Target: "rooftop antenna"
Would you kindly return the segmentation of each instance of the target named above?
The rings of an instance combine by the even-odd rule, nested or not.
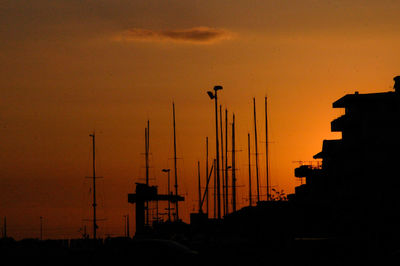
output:
[[[266,173],[267,191],[267,201],[271,200],[270,199],[270,189],[269,170],[269,158],[268,139],[268,122],[267,103],[267,97],[265,97],[265,128],[266,136],[265,134],[266,141],[265,139],[266,147],[266,169]]]
[[[250,151],[251,147],[250,146],[250,133],[248,133],[248,163],[249,179],[249,206],[252,206],[252,188],[251,184],[252,186],[251,179],[251,160],[250,153],[251,155]]]
[[[261,201],[260,200],[259,182],[259,178],[258,163],[258,151],[257,136],[257,132],[256,115],[256,108],[255,99],[253,96],[253,100],[254,118],[254,129],[255,141],[255,145],[256,167],[256,173],[257,191],[257,202]]]
[[[174,168],[175,186],[175,195],[178,196],[178,183],[177,166],[176,147],[176,133],[175,114],[175,106],[173,101],[173,128],[174,146]],[[175,203],[175,211],[176,215],[175,218],[177,222],[179,219],[178,202],[177,200]]]
[[[236,177],[235,170],[236,172],[235,161],[235,114],[233,114],[232,131],[232,200],[233,212],[237,211],[236,210]]]
[[[92,146],[93,152],[92,150],[93,156],[93,166],[92,164],[93,170],[93,204],[92,202],[93,210],[93,239],[96,239],[96,234],[98,226],[97,227],[96,218],[96,205],[97,207],[96,200],[96,181],[95,183],[96,177],[95,158],[95,132],[93,132],[93,133],[89,135],[92,139]]]

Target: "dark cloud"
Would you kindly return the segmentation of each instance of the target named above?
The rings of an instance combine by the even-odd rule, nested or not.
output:
[[[232,33],[226,30],[206,27],[198,27],[194,28],[177,30],[150,30],[146,29],[134,28],[127,30],[117,35],[113,40],[120,41],[171,41],[182,42],[205,43],[211,43],[222,40],[229,39],[232,37]]]

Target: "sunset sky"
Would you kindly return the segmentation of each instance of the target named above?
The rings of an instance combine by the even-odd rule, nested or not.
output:
[[[124,215],[130,214],[132,232],[134,228],[134,207],[127,204],[127,194],[134,192],[134,183],[144,181],[144,131],[146,121],[150,119],[151,184],[158,185],[160,192],[166,193],[166,176],[160,169],[173,167],[172,101],[176,108],[179,189],[186,198],[181,208],[184,221],[189,222],[189,213],[197,209],[197,160],[201,162],[201,173],[204,179],[205,137],[209,137],[210,157],[215,156],[214,104],[205,93],[216,85],[224,86],[219,93],[220,103],[228,109],[230,123],[233,111],[236,115],[238,198],[240,208],[247,205],[247,132],[254,141],[252,98],[256,97],[259,145],[260,185],[265,186],[265,155],[264,96],[269,100],[270,157],[272,186],[291,194],[298,183],[292,174],[298,160],[309,161],[322,148],[322,140],[342,136],[330,132],[330,121],[341,114],[341,110],[332,110],[332,102],[348,93],[364,93],[390,91],[393,86],[393,77],[400,74],[400,1],[310,1],[231,1],[100,0],[94,1],[59,0],[11,1],[0,1],[0,217],[7,216],[8,235],[18,239],[26,237],[39,237],[39,217],[44,216],[45,238],[65,238],[78,237],[80,228],[86,223],[91,233],[91,224],[81,220],[91,218],[91,181],[85,177],[91,175],[91,141],[88,134],[96,132],[97,175],[104,177],[98,180],[99,217],[107,220],[99,222],[99,236],[124,234]]]

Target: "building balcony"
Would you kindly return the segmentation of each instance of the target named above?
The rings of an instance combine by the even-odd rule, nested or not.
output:
[[[342,115],[331,122],[331,131],[334,132],[342,132],[346,125],[347,121],[347,117],[346,115]]]
[[[315,176],[321,170],[321,166],[317,165],[319,166],[305,165],[301,165],[300,167],[296,168],[294,172],[295,172],[295,177],[301,178],[306,177]]]

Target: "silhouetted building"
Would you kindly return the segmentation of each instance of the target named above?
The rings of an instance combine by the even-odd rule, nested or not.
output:
[[[153,201],[169,201],[171,202],[184,201],[184,197],[177,195],[172,194],[168,195],[158,194],[158,190],[156,186],[149,186],[145,184],[140,183],[136,183],[136,193],[132,193],[128,194],[128,203],[136,203],[136,210],[135,214],[136,220],[136,234],[143,234],[145,229],[145,203]]]
[[[323,141],[322,151],[314,155],[314,159],[322,159],[322,167],[316,168],[305,164],[295,170],[295,177],[306,177],[306,183],[296,188],[295,193],[289,196],[290,201],[300,204],[319,205],[329,212],[330,230],[338,235],[355,236],[360,239],[367,238],[380,247],[387,244],[392,245],[395,239],[400,238],[400,182],[399,167],[400,129],[400,76],[394,78],[395,82],[394,92],[363,94],[356,93],[346,95],[333,103],[333,108],[344,108],[345,114],[337,118],[331,122],[331,131],[343,133],[341,139]]]

